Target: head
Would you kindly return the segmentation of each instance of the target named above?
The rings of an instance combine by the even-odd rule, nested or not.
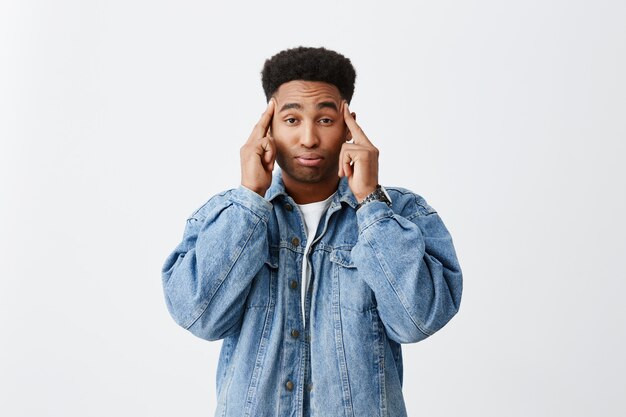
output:
[[[292,188],[300,186],[311,189],[310,185],[329,186],[336,186],[338,182],[338,161],[341,147],[351,136],[343,118],[343,100],[350,102],[353,94],[356,74],[350,60],[335,52],[322,48],[299,47],[280,52],[266,61],[262,73],[262,82],[267,100],[273,99],[275,103],[274,114],[270,130],[276,144],[277,152],[276,160],[281,168],[285,185]]]

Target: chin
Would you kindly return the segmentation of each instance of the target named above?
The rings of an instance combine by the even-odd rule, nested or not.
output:
[[[317,169],[293,169],[290,167],[282,167],[281,165],[282,172],[293,180],[300,183],[313,184],[321,182],[325,179],[323,170]]]
[[[308,174],[302,173],[288,173],[291,178],[297,181],[302,183],[313,184],[320,182],[323,178],[322,174],[316,173],[312,173]]]

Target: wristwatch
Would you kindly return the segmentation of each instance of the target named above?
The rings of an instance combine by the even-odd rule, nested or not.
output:
[[[390,207],[392,205],[390,196],[387,192],[384,187],[379,184],[372,193],[366,196],[364,200],[357,204],[356,209],[357,210],[367,203],[374,201],[381,201],[385,203]]]

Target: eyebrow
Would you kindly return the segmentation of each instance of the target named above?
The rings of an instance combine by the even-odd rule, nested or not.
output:
[[[289,109],[303,110],[303,106],[299,103],[285,103],[278,112],[282,112]],[[317,109],[319,110],[323,108],[330,108],[336,110],[334,111],[338,111],[337,105],[334,102],[330,101],[325,101],[317,104]]]

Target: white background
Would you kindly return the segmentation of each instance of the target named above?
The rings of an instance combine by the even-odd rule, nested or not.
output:
[[[363,129],[380,150],[381,183],[408,187],[424,197],[439,213],[452,234],[464,274],[464,292],[460,312],[443,330],[422,342],[404,346],[406,401],[410,416],[626,416],[625,259],[626,3],[622,1],[516,1],[311,2],[105,1],[12,1],[0,4],[0,415],[5,416],[211,416],[215,408],[215,370],[220,343],[200,340],[176,325],[166,310],[161,287],[161,266],[182,236],[186,217],[216,192],[239,185],[239,149],[266,106],[259,78],[264,60],[282,49],[302,45],[327,47],[349,56],[357,70],[357,87],[351,107]]]

